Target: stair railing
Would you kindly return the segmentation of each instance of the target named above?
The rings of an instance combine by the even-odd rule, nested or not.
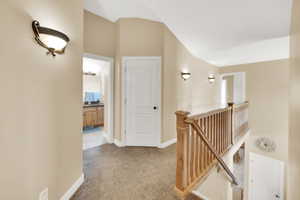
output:
[[[216,110],[201,114],[189,116],[190,112],[178,111],[176,112],[177,120],[177,153],[176,182],[176,186],[175,188],[179,195],[183,197],[189,194],[193,188],[207,177],[211,169],[218,163],[222,166],[230,178],[233,184],[237,184],[237,181],[233,174],[222,158],[222,157],[241,136],[248,130],[248,118],[244,117],[243,120],[239,119],[236,115],[242,116],[247,116],[246,112],[248,108],[248,103],[241,104],[236,107],[232,104],[225,108]],[[244,112],[244,114],[239,114],[240,112]]]
[[[239,138],[246,134],[249,130],[248,116],[249,108],[248,110],[249,104],[248,102],[244,102],[246,103],[236,104],[230,104],[228,105],[232,107],[232,123],[233,131],[232,129],[233,138],[232,136],[233,141],[232,142],[233,144],[239,140]]]

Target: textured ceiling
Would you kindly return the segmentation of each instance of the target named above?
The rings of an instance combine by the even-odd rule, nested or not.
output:
[[[210,63],[220,66],[246,63],[258,61],[263,61],[286,58],[289,56],[289,44],[286,38],[289,35],[290,27],[292,0],[228,0],[224,1],[216,0],[85,0],[85,8],[94,13],[113,21],[126,17],[135,17],[153,20],[165,23],[182,43],[190,50],[192,54]],[[259,51],[262,51],[263,57],[260,57]],[[277,51],[273,48],[278,46],[278,53]],[[250,53],[255,50],[255,56]],[[270,56],[267,55],[270,50]],[[250,61],[247,57],[251,57]]]

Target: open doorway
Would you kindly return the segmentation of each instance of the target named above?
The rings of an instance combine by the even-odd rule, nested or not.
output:
[[[82,129],[83,143],[83,150],[86,150],[95,147],[99,146],[106,143],[111,143],[113,139],[113,61],[111,58],[103,57],[98,56],[89,54],[84,54],[83,59],[83,81],[82,85],[83,91],[83,125]]]
[[[221,76],[221,101],[222,105],[226,105],[229,103],[233,103],[237,104],[242,103],[246,101],[246,77],[245,72],[237,72],[233,73],[229,73],[223,74]]]

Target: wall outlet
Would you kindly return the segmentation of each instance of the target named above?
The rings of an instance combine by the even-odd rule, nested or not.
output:
[[[45,189],[41,192],[39,196],[39,200],[48,200],[48,188]]]

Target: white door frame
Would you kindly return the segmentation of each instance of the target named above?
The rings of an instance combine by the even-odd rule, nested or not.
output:
[[[100,56],[93,54],[88,53],[84,53],[82,57],[91,58],[93,59],[105,61],[110,63],[109,71],[110,81],[109,79],[110,85],[108,95],[108,102],[104,103],[106,104],[105,107],[106,108],[108,109],[108,120],[107,132],[105,136],[107,140],[108,143],[113,143],[114,137],[114,59],[111,57]]]
[[[223,77],[229,76],[233,76],[234,78],[234,98],[233,96],[234,103],[242,103],[237,101],[239,100],[237,99],[244,99],[242,100],[246,101],[246,73],[244,72],[234,72],[232,73],[225,73],[220,75],[220,79],[221,79],[220,83],[223,84]],[[240,85],[237,82],[237,77],[241,78],[242,80],[242,92],[241,97],[238,97],[238,95],[236,93],[237,90],[239,90],[238,86]],[[225,98],[226,98],[226,94],[225,93],[225,97],[224,96],[222,89],[223,89],[222,84],[220,88],[221,88],[220,92],[221,98]],[[221,103],[222,102],[225,100],[221,99]]]
[[[158,94],[159,102],[158,108],[159,124],[159,139],[156,146],[159,147],[161,142],[161,112],[162,106],[161,100],[162,102],[161,95],[161,70],[162,70],[161,65],[161,57],[159,56],[148,56],[150,57],[144,56],[139,57],[133,56],[123,56],[122,59],[122,66],[121,64],[122,70],[121,68],[122,74],[122,91],[121,96],[122,104],[121,102],[122,108],[122,114],[121,133],[122,143],[125,147],[127,145],[126,136],[126,113],[127,111],[125,101],[126,103],[126,94],[127,96],[126,86],[127,82],[126,77],[126,61],[131,60],[147,60],[151,59],[158,60],[159,62],[159,75],[158,79],[159,83],[158,82],[159,88]]]

